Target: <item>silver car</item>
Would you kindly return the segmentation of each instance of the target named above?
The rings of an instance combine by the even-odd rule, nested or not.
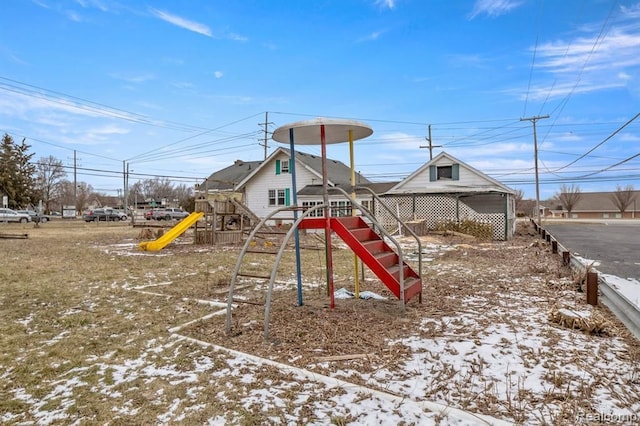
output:
[[[31,221],[31,218],[28,214],[20,213],[14,210],[6,208],[0,208],[0,222],[11,222],[26,223]]]
[[[17,210],[17,213],[26,214],[31,218],[31,221],[36,222],[40,222],[44,223],[49,221],[50,217],[46,215],[40,213],[33,210]]]

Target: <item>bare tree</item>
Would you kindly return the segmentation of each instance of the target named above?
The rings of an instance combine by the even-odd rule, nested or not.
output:
[[[57,208],[61,208],[64,206],[75,206],[75,212],[82,212],[93,192],[93,187],[85,182],[77,182],[77,186],[74,188],[74,183],[68,180],[63,180],[60,185],[61,187],[61,194]]]
[[[169,200],[174,199],[175,191],[170,180],[166,178],[156,178],[152,179],[146,179],[141,181],[141,187],[144,198],[148,200],[152,200],[157,203],[164,199]]]
[[[563,184],[560,188],[560,190],[556,197],[562,205],[562,206],[568,213],[569,218],[571,213],[578,202],[582,196],[581,191],[578,185],[573,184],[570,186]]]
[[[524,191],[520,189],[514,191],[514,193],[515,209],[517,214],[523,213],[522,207],[522,203],[524,195]]]
[[[49,213],[51,203],[62,195],[62,181],[66,176],[62,161],[58,160],[52,156],[41,158],[36,165],[36,182],[39,193],[45,206],[45,212]]]
[[[630,184],[623,187],[617,184],[615,192],[611,194],[611,199],[614,204],[619,211],[622,215],[626,209],[633,203],[635,196],[634,186]]]
[[[190,186],[184,184],[180,184],[174,188],[174,196],[177,201],[179,206],[188,211],[193,211],[195,207],[194,188]]]

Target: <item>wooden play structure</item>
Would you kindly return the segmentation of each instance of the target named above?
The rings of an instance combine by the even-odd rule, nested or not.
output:
[[[206,194],[195,200],[195,210],[204,213],[204,220],[195,224],[195,244],[226,245],[241,244],[260,220],[243,202],[242,192],[220,192],[212,194]]]

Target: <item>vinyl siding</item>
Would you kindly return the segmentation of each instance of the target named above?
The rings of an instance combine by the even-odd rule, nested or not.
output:
[[[276,174],[276,160],[284,161],[288,161],[289,157],[283,154],[273,159],[271,163],[266,165],[245,185],[246,205],[259,217],[264,217],[281,206],[269,206],[268,201],[268,189],[288,189],[290,194],[290,204],[293,204],[293,198],[291,177],[291,173],[284,173]],[[321,183],[321,179],[299,164],[296,166],[297,187],[298,191],[307,185]],[[292,212],[283,212],[276,217],[285,218],[292,217]]]
[[[444,193],[457,191],[457,188],[466,187],[478,188],[489,187],[495,187],[495,184],[467,168],[462,163],[457,167],[458,177],[457,181],[453,179],[441,180],[430,180],[436,175],[435,167],[427,167],[420,173],[409,180],[402,183],[397,190],[404,193],[410,192],[413,193],[430,192],[435,193],[440,192]],[[458,163],[453,163],[447,158],[443,158],[432,166],[452,166]],[[453,172],[455,178],[456,168],[455,166]]]

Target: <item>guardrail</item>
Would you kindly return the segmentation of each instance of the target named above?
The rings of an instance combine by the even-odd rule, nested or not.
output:
[[[640,339],[640,309],[623,295],[618,292],[605,278],[595,272],[589,271],[589,265],[585,264],[568,250],[554,237],[550,233],[540,226],[532,219],[531,221],[538,234],[549,243],[550,243],[554,254],[558,253],[562,255],[564,263],[569,265],[573,269],[587,274],[587,302],[593,305],[597,305],[597,296],[599,295],[603,304],[609,308],[614,314],[629,330],[636,338]]]

